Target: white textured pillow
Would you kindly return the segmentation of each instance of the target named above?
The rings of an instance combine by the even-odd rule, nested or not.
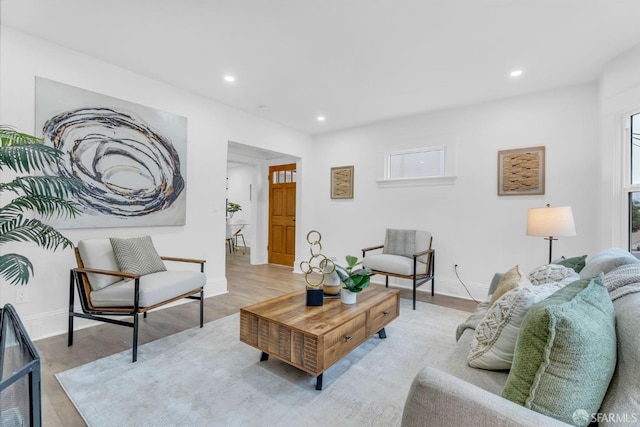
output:
[[[565,285],[574,281],[580,279],[580,275],[571,268],[556,264],[547,264],[536,268],[529,273],[528,278],[533,285],[538,285],[555,282]]]
[[[516,342],[521,324],[529,308],[534,304],[544,299],[562,287],[560,283],[548,283],[537,286],[522,286],[511,290],[498,299],[490,308],[483,319],[476,328],[474,337],[471,342],[471,350],[468,357],[468,363],[470,367],[492,370],[507,370],[511,368]]]

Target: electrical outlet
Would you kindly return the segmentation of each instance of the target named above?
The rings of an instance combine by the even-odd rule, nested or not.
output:
[[[28,302],[29,300],[28,289],[24,288],[17,288],[16,291],[16,304],[23,304]]]

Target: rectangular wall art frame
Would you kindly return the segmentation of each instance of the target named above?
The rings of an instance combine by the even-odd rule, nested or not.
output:
[[[352,199],[354,196],[354,165],[349,166],[344,166],[331,168],[331,199]]]
[[[504,150],[498,151],[498,196],[517,195],[545,195],[545,146],[532,147]]]
[[[186,201],[187,119],[181,116],[39,77],[36,77],[35,134],[43,137],[45,144],[58,148],[65,153],[63,164],[51,174],[76,178],[82,183],[82,190],[76,193],[75,201],[80,205],[81,215],[74,218],[52,218],[46,222],[58,228],[77,228],[184,225],[186,220]]]

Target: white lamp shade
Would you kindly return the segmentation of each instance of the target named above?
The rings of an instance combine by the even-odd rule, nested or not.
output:
[[[532,236],[553,237],[554,236],[576,236],[575,226],[571,207],[566,206],[564,207],[554,207],[532,208],[528,209],[527,224],[527,235]]]

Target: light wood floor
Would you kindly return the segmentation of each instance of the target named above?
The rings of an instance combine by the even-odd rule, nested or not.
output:
[[[42,417],[44,427],[63,427],[84,426],[85,424],[55,378],[54,374],[131,348],[132,330],[124,327],[96,322],[97,326],[84,329],[74,333],[74,345],[68,348],[66,334],[34,342],[41,356],[42,382]],[[277,265],[265,265],[253,266],[249,264],[249,255],[238,254],[227,257],[227,266],[228,294],[207,298],[205,302],[205,322],[213,321],[237,312],[242,307],[294,290],[301,289],[305,284],[303,275],[293,273],[291,268]],[[139,338],[140,345],[198,325],[197,301],[149,313],[148,319],[141,319]],[[438,295],[433,297],[427,292],[419,292],[419,300],[461,310],[472,311],[476,304],[471,301]],[[401,290],[401,297],[411,299],[411,290]]]

